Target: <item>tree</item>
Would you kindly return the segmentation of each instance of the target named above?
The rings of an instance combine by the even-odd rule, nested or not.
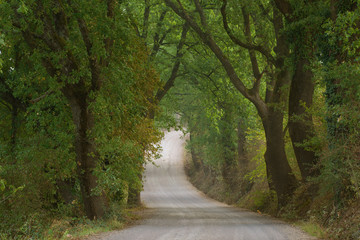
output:
[[[156,1],[144,0],[141,5],[137,0],[133,2],[129,1],[126,6],[129,12],[134,13],[136,17],[132,16],[130,18],[132,27],[133,25],[139,38],[142,38],[146,47],[149,48],[148,61],[155,66],[156,66],[158,71],[162,73],[160,77],[161,84],[154,89],[153,96],[149,97],[149,101],[152,103],[152,107],[147,111],[147,118],[153,121],[158,111],[158,106],[162,99],[173,86],[175,81],[178,76],[183,56],[186,51],[185,46],[189,26],[180,22],[174,21],[173,16],[169,16],[167,8],[162,4]],[[131,205],[138,205],[141,203],[140,194],[141,188],[132,188],[130,185],[128,203]],[[167,21],[171,22],[175,25],[170,24],[166,24]],[[143,148],[144,154],[147,152],[147,149]],[[142,179],[142,174],[139,174],[139,178]],[[182,30],[178,32],[178,26]],[[142,165],[140,164],[139,168],[142,169]]]
[[[289,196],[296,187],[296,180],[287,161],[284,148],[283,123],[283,112],[280,107],[285,105],[287,95],[283,88],[290,82],[290,73],[285,67],[285,62],[288,55],[289,51],[285,36],[280,32],[283,27],[283,19],[277,9],[273,8],[273,26],[276,42],[276,46],[274,49],[276,56],[272,56],[267,48],[260,45],[253,44],[251,40],[251,34],[249,16],[246,12],[246,7],[243,12],[245,27],[245,36],[247,41],[243,42],[231,33],[227,23],[226,14],[226,0],[222,7],[224,27],[231,40],[237,45],[249,50],[249,55],[252,65],[255,80],[254,81],[251,88],[247,88],[243,81],[239,77],[233,64],[216,41],[213,35],[203,8],[197,0],[194,1],[195,10],[198,14],[201,26],[198,23],[195,16],[191,15],[179,1],[177,4],[170,0],[165,0],[166,3],[173,11],[187,22],[197,34],[204,44],[208,46],[218,59],[226,71],[229,78],[239,92],[247,99],[254,104],[262,121],[266,135],[266,142],[267,148],[265,156],[269,182],[270,187],[277,192],[279,203],[281,205],[285,204]],[[267,86],[265,100],[260,95],[260,83],[265,72],[260,71],[257,59],[254,51],[260,52],[276,69],[270,76],[270,82]]]
[[[105,146],[120,144],[128,147],[126,155],[131,159],[131,155],[136,153],[141,141],[133,135],[128,135],[126,139],[123,131],[127,127],[137,133],[142,132],[148,132],[142,141],[143,145],[151,145],[156,139],[152,138],[144,139],[152,131],[151,122],[147,121],[143,122],[139,121],[153,105],[149,101],[157,84],[158,78],[147,61],[146,49],[129,25],[128,17],[124,11],[122,4],[111,0],[103,2],[91,1],[86,2],[28,1],[8,1],[1,6],[7,15],[1,19],[7,27],[4,34],[9,40],[16,39],[30,59],[30,68],[38,77],[46,79],[48,90],[64,97],[71,111],[72,121],[74,125],[74,148],[76,159],[77,173],[80,184],[83,204],[87,216],[91,219],[103,217],[108,202],[104,189],[100,188],[103,181],[103,176],[100,170],[104,161],[110,156],[110,151],[106,151]],[[109,124],[117,121],[121,124],[117,130],[114,126],[101,125],[102,118],[107,119]],[[139,171],[136,161],[144,158],[134,158],[131,167],[130,175]],[[120,117],[127,120],[118,121]],[[99,142],[100,138],[107,142]],[[111,142],[110,135],[115,139]],[[114,89],[120,91],[115,94]],[[119,157],[118,153],[112,155]]]
[[[154,63],[156,62],[158,66],[158,70],[166,73],[161,75],[162,86],[156,90],[154,102],[156,106],[159,103],[169,90],[173,86],[178,74],[183,56],[186,51],[185,47],[187,35],[189,30],[189,25],[175,20],[169,13],[168,9],[162,4],[155,1],[148,0],[144,0],[143,5],[139,8],[139,3],[135,2],[130,4],[129,8],[136,8],[139,21],[132,18],[132,24],[135,28],[138,36],[144,39],[144,44],[150,48],[149,60]],[[154,118],[154,110],[149,113],[149,118]],[[166,22],[171,22],[171,24],[167,24]]]
[[[324,75],[326,109],[327,138],[328,150],[321,153],[322,165],[320,178],[322,184],[322,188],[334,195],[334,204],[337,210],[347,204],[345,199],[353,199],[358,191],[359,178],[358,165],[359,161],[357,149],[359,145],[358,138],[359,107],[358,102],[359,90],[358,86],[359,82],[358,58],[359,48],[356,43],[359,38],[359,9],[358,2],[354,1],[330,1],[328,7],[328,13],[325,24],[323,24],[322,34],[318,36],[319,48],[319,58],[323,63],[322,68]]]
[[[195,168],[200,171],[204,171],[212,176],[222,180],[225,185],[229,187],[234,187],[234,180],[241,170],[245,172],[247,165],[246,157],[243,152],[238,152],[237,145],[240,141],[241,148],[245,147],[245,134],[238,139],[238,128],[244,131],[251,125],[251,120],[252,112],[249,107],[241,96],[227,79],[226,74],[217,60],[209,50],[200,45],[197,45],[188,50],[182,62],[183,69],[175,86],[164,99],[161,107],[176,113],[184,124],[190,136],[187,146],[192,156],[192,160]],[[243,161],[238,161],[240,153]],[[190,38],[189,41],[197,41],[197,39]]]
[[[318,161],[315,150],[308,147],[305,143],[315,136],[315,131],[311,113],[307,112],[307,109],[311,108],[312,104],[315,84],[311,64],[315,58],[314,54],[316,51],[316,37],[321,30],[320,26],[324,23],[325,17],[324,9],[326,9],[322,2],[312,3],[307,3],[304,1],[291,2],[286,0],[276,0],[275,4],[286,20],[286,25],[284,29],[287,35],[287,40],[292,50],[292,58],[293,74],[290,87],[289,100],[289,118],[288,122],[289,132],[294,150],[301,174],[303,180],[306,181],[307,178],[317,176],[319,172],[316,168]]]

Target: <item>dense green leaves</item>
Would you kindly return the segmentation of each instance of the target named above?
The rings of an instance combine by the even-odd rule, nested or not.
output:
[[[45,1],[6,1],[1,3],[1,36],[0,53],[1,61],[0,86],[1,136],[0,161],[1,196],[10,196],[1,198],[1,233],[8,237],[23,234],[31,235],[36,233],[22,233],[21,228],[28,224],[25,220],[37,212],[42,213],[36,219],[40,232],[45,216],[64,214],[69,214],[78,217],[86,214],[90,218],[101,218],[113,202],[126,203],[130,186],[140,192],[142,185],[142,166],[148,157],[156,153],[160,133],[154,128],[152,120],[146,117],[149,111],[154,108],[153,103],[154,92],[160,87],[158,75],[148,61],[148,50],[130,25],[130,17],[133,13],[125,10],[125,6],[117,2],[79,1],[67,2]]]
[[[126,203],[128,196],[139,193],[142,187],[142,174],[145,161],[156,155],[160,133],[154,126],[153,119],[162,127],[181,127],[190,134],[188,145],[196,167],[216,176],[231,187],[234,176],[253,182],[268,181],[269,187],[275,189],[281,202],[285,204],[297,185],[294,176],[310,184],[319,184],[323,193],[331,195],[337,207],[346,204],[346,199],[359,195],[360,176],[359,163],[360,80],[359,57],[359,9],[357,1],[319,1],[311,2],[299,0],[251,1],[173,1],[169,0],[119,1],[95,1],[9,0],[0,2],[0,190],[1,230],[13,226],[5,237],[31,233],[23,231],[32,220],[24,220],[38,212],[43,217],[66,208],[66,214],[76,216],[86,215],[90,218],[101,217],[114,202]],[[325,89],[324,97],[313,98],[313,94],[321,92]],[[326,105],[315,113],[312,104],[323,106],[325,101]],[[327,135],[315,128],[327,129]],[[314,112],[318,119],[313,123]]]

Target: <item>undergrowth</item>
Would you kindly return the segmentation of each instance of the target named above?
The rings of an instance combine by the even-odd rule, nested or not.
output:
[[[187,161],[185,169],[190,181],[193,185],[213,199],[242,208],[248,209],[258,213],[279,217],[288,222],[295,225],[310,235],[322,239],[327,239],[328,233],[319,218],[314,217],[310,217],[311,214],[315,215],[315,212],[308,211],[311,205],[303,194],[304,190],[300,188],[297,191],[293,201],[279,211],[277,205],[276,194],[268,188],[266,181],[261,181],[249,182],[247,178],[243,178],[239,176],[234,180],[234,186],[231,190],[225,185],[221,178],[217,177],[214,175],[206,173],[202,170],[196,171],[191,161]],[[312,206],[316,208],[318,206]]]
[[[114,207],[107,215],[104,219],[95,220],[91,221],[85,217],[80,218],[78,217],[70,217],[61,215],[53,216],[35,215],[26,220],[21,228],[17,229],[17,233],[4,231],[0,232],[0,240],[28,240],[32,239],[45,240],[50,240],[61,239],[74,240],[83,239],[91,235],[116,230],[122,229],[131,224],[135,221],[141,219],[142,215],[140,213],[143,209],[143,207],[131,208],[126,209],[118,207]]]

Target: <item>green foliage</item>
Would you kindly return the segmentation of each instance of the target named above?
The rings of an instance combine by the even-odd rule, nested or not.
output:
[[[244,178],[253,183],[263,183],[267,181],[266,166],[264,156],[266,150],[266,146],[264,145],[265,139],[265,137],[264,132],[259,129],[249,129],[247,135],[248,149],[254,151],[255,148],[256,153],[251,159],[250,161],[253,166],[254,164],[254,168],[244,176]]]
[[[316,222],[310,221],[308,222],[303,221],[296,223],[301,229],[312,236],[316,237],[320,239],[325,239],[326,235],[326,234],[322,226],[321,226]]]
[[[22,190],[24,187],[25,186],[15,187],[12,185],[8,185],[5,179],[2,179],[1,177],[3,170],[3,169],[0,165],[0,204],[11,199],[12,198],[14,198],[17,192]]]
[[[248,126],[254,126],[254,116],[255,112],[239,94],[228,80],[223,70],[219,68],[219,64],[215,58],[205,49],[199,47],[186,53],[182,60],[184,76],[179,76],[174,88],[170,90],[168,94],[161,103],[162,108],[166,110],[167,119],[171,118],[176,119],[172,116],[180,116],[180,122],[187,126],[183,130],[191,134],[191,141],[187,141],[187,149],[197,154],[204,167],[221,178],[222,173],[225,165],[232,165],[233,170],[238,168],[237,155],[237,150],[238,138],[237,133],[240,121],[242,129]]]
[[[154,93],[160,86],[158,75],[148,60],[149,54],[146,47],[129,24],[129,17],[132,13],[125,10],[122,4],[116,3],[113,10],[116,15],[116,22],[107,16],[107,3],[95,1],[78,1],[59,4],[55,1],[8,1],[0,3],[0,24],[5,27],[1,31],[0,44],[1,71],[0,76],[0,213],[0,234],[6,238],[42,238],[45,230],[54,218],[69,218],[80,219],[84,216],[81,170],[81,163],[77,162],[78,156],[76,141],[78,139],[74,98],[70,99],[68,93],[75,90],[75,95],[86,94],[86,112],[92,114],[93,126],[86,129],[87,141],[83,145],[94,144],[96,150],[88,154],[96,159],[94,173],[97,179],[97,186],[92,190],[92,194],[105,194],[109,204],[120,203],[121,209],[125,208],[129,186],[136,187],[140,192],[142,185],[143,163],[156,154],[161,133],[155,128],[152,120],[146,117],[149,111],[154,109],[153,99]],[[96,73],[100,83],[97,88],[93,85]],[[60,238],[60,229],[58,233],[50,234],[49,238]],[[88,38],[84,37],[83,29],[85,23]],[[116,214],[123,214],[120,210]]]
[[[210,51],[199,42],[199,37],[190,30],[181,50],[179,46],[184,22],[160,0],[115,2],[113,12],[117,17],[110,18],[106,3],[96,0],[67,2],[22,0],[0,1],[0,116],[0,238],[41,238],[49,226],[54,230],[44,234],[48,239],[74,235],[67,228],[76,221],[81,225],[92,224],[83,219],[81,165],[77,160],[76,145],[77,134],[75,98],[69,97],[71,91],[84,96],[86,111],[94,122],[86,131],[86,143],[95,148],[88,155],[95,159],[94,173],[98,185],[92,190],[92,194],[105,195],[113,209],[120,205],[120,211],[110,210],[107,214],[119,228],[118,219],[130,193],[130,188],[141,191],[143,164],[156,155],[161,134],[156,128],[181,128],[192,135],[186,147],[199,161],[205,171],[222,180],[241,171],[244,181],[259,184],[266,184],[265,137],[254,108],[231,84],[225,71]],[[293,75],[297,60],[294,56],[309,59],[316,84],[314,104],[320,109],[307,108],[307,114],[315,116],[316,136],[297,145],[316,151],[321,159],[319,176],[311,181],[319,184],[322,195],[330,197],[337,209],[345,205],[348,199],[360,197],[360,142],[359,135],[360,109],[359,26],[360,12],[357,1],[336,1],[336,19],[330,19],[330,1],[317,1],[311,4],[298,0],[290,1],[293,11],[281,29],[275,29],[272,20],[276,17],[269,1],[244,1],[228,0],[227,14],[230,30],[238,40],[261,48],[270,55],[265,57],[257,51],[253,51],[262,78],[257,98],[263,98],[266,106],[276,108],[286,115],[288,100],[270,101],[267,97],[277,85],[274,80],[279,72],[279,63]],[[220,1],[201,1],[208,25],[201,28],[210,30],[214,40],[226,55],[245,86],[251,88],[254,82],[253,62],[249,61],[250,51],[232,43],[223,27]],[[266,204],[273,200],[273,193],[255,190],[251,198],[256,210],[266,208]],[[287,56],[276,56],[278,45],[276,38],[279,33],[285,34],[291,50]],[[295,154],[285,131],[287,157],[295,175],[300,179]],[[241,166],[239,159],[241,144],[245,144],[250,159],[249,166]],[[245,35],[242,10],[249,11],[251,40]],[[165,89],[166,83],[174,75],[176,79],[164,100],[157,99],[158,93]],[[191,14],[196,10],[190,1],[184,1],[184,6]],[[240,129],[246,129],[246,143],[241,143]],[[156,126],[152,119],[160,100],[160,113],[156,117]],[[285,84],[280,91],[288,92],[289,84]],[[194,22],[201,23],[198,14],[194,14]],[[52,221],[56,218],[73,219]],[[147,8],[150,16],[144,14]]]
[[[268,204],[273,201],[274,196],[276,196],[275,192],[273,191],[263,192],[265,191],[256,191],[252,194],[252,198],[254,202],[253,210],[259,211],[263,211],[268,208]]]
[[[359,48],[357,44],[359,36],[359,31],[356,23],[359,18],[359,7],[351,9],[352,5],[345,2],[338,6],[339,12],[335,21],[330,20],[323,26],[326,31],[328,42],[331,46],[336,46],[336,50],[331,54],[327,63],[324,67],[326,84],[327,89],[326,94],[327,112],[326,114],[328,133],[327,139],[329,148],[322,153],[322,173],[319,180],[322,186],[322,193],[332,192],[334,195],[334,202],[337,207],[342,207],[346,204],[346,200],[355,195],[358,199],[360,189],[359,147],[359,119],[360,108],[359,107],[360,93],[358,57],[357,52]]]

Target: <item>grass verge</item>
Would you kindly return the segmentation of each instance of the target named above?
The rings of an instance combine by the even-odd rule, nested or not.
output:
[[[42,239],[55,240],[55,239],[68,240],[76,240],[85,239],[93,235],[107,232],[116,230],[120,230],[125,228],[133,224],[137,221],[143,218],[143,214],[144,206],[128,209],[123,209],[121,213],[117,212],[108,217],[103,220],[97,220],[91,221],[85,218],[79,219],[54,219],[52,223],[48,229],[44,233]]]
[[[295,226],[299,227],[299,228],[310,235],[320,239],[326,239],[327,237],[326,233],[323,227],[318,224],[318,223],[310,221],[297,221],[299,222],[295,222]]]

